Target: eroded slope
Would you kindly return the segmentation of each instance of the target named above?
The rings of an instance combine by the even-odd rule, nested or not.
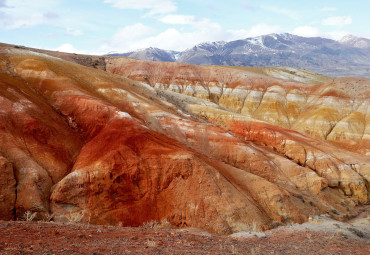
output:
[[[224,78],[236,82],[219,87],[213,80],[214,75],[225,75],[216,68],[207,73],[192,67],[207,84],[199,84],[187,67],[155,69],[155,75],[137,66],[116,69],[121,72],[134,69],[135,73],[125,74],[131,78],[143,79],[147,84],[26,50],[3,48],[0,55],[1,79],[0,145],[2,174],[10,181],[1,183],[0,191],[13,199],[0,200],[1,215],[5,218],[21,217],[26,210],[37,211],[40,218],[52,213],[55,220],[64,220],[72,214],[82,213],[84,222],[138,226],[148,221],[166,218],[177,227],[193,226],[220,233],[227,233],[249,229],[252,222],[260,229],[270,228],[280,222],[304,222],[310,214],[328,213],[340,220],[357,214],[355,205],[368,202],[369,159],[322,141],[312,139],[294,131],[263,122],[241,112],[260,108],[254,99],[255,92],[249,93],[251,100],[240,104],[237,94],[235,99],[226,98],[226,91],[235,92],[238,86],[244,86],[240,77],[247,80],[246,84],[267,97],[266,93],[280,93],[282,87],[275,79],[234,70]],[[318,90],[314,87],[284,81],[284,85],[300,93]],[[170,70],[179,83],[187,81],[185,85],[153,81]],[[266,116],[269,108],[285,117],[285,111],[276,103],[266,102]],[[240,111],[230,111],[226,104],[241,106]]]
[[[307,72],[300,71],[295,69],[294,74],[287,72],[291,69],[265,68],[234,68],[195,66],[186,64],[149,62],[118,58],[111,58],[107,64],[107,71],[146,83],[153,87],[186,95],[210,101],[236,114],[263,121],[281,127],[294,130],[313,138],[332,142],[346,148],[366,155],[370,155],[369,137],[370,133],[370,80],[361,78],[340,78],[333,80]],[[328,82],[314,86],[319,80]],[[279,76],[287,79],[278,79]],[[300,80],[307,83],[296,82]]]

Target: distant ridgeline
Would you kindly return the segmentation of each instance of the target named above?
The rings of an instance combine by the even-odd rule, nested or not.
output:
[[[180,62],[201,65],[255,66],[272,67],[277,67],[286,66],[305,69],[332,77],[351,76],[370,78],[370,40],[365,38],[361,38],[350,35],[344,37],[338,41],[317,37],[303,37],[285,33],[283,34],[272,34],[228,42],[218,42],[202,43],[181,52],[164,50],[156,48],[151,48],[125,53],[111,53],[106,55],[111,56],[124,56],[142,60]]]

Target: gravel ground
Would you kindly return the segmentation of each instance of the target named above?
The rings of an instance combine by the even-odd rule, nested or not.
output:
[[[312,219],[310,223],[282,227],[264,232],[254,233],[237,233],[230,236],[214,235],[198,229],[155,229],[142,227],[134,228],[111,226],[86,225],[74,223],[35,222],[17,221],[0,221],[0,254],[116,254],[367,254],[370,249],[369,228],[370,217],[366,215],[353,222],[341,223],[322,216]]]

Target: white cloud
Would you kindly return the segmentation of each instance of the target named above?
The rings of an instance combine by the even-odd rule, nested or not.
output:
[[[177,8],[175,4],[172,0],[104,0],[104,3],[108,3],[114,5],[112,6],[121,9],[125,9],[144,10],[148,9],[150,10],[148,14],[150,15],[159,14],[163,14],[173,12],[177,10]]]
[[[271,6],[261,6],[261,8],[266,10],[272,12],[283,15],[295,20],[299,20],[300,18],[300,16],[296,11],[284,8],[282,8]]]
[[[329,38],[335,40],[339,40],[341,39],[346,35],[350,34],[350,32],[341,30],[336,30],[338,31],[333,31],[327,32],[323,34],[324,37]]]
[[[192,47],[196,44],[204,42],[223,41],[229,41],[266,34],[282,32],[282,29],[277,25],[270,26],[265,24],[258,24],[247,30],[235,30],[225,31],[219,24],[208,19],[197,19],[192,16],[178,15],[166,17],[162,22],[173,23],[189,24],[192,26],[187,30],[170,28],[162,32],[158,32],[148,26],[138,23],[134,25],[121,28],[110,38],[105,41],[99,51],[100,54],[105,54],[109,52],[126,52],[149,47],[155,47],[168,50],[183,50]]]
[[[309,26],[300,26],[295,28],[292,33],[299,36],[308,37],[315,37],[320,36],[320,31],[316,28]]]
[[[302,26],[295,28],[292,33],[296,35],[307,37],[320,37],[327,38],[335,40],[339,40],[340,39],[344,36],[350,34],[348,31],[341,30],[337,30],[329,31],[325,32],[321,31],[317,28],[309,26]]]
[[[64,43],[66,44],[63,44],[55,49],[53,50],[57,51],[71,53],[85,53],[81,51],[80,51],[77,49],[72,45],[68,43]]]
[[[169,24],[191,24],[197,31],[189,33],[189,38],[193,43],[190,46],[200,42],[207,41],[215,41],[220,40],[225,41],[229,41],[247,38],[266,34],[283,32],[279,25],[268,25],[264,23],[258,24],[254,26],[249,29],[245,29],[224,31],[220,25],[208,19],[198,19],[194,16],[182,15],[168,15],[160,19],[163,22]],[[195,43],[191,38],[191,34],[198,39]],[[204,34],[199,33],[203,32]],[[199,40],[202,39],[203,41]]]
[[[5,21],[3,25],[4,25],[6,29],[7,29],[28,28],[36,26],[41,24],[46,23],[47,19],[45,16],[39,13],[36,13],[31,15],[18,18],[15,18],[11,17]]]
[[[325,12],[330,12],[335,11],[338,9],[334,7],[322,7],[324,8],[320,9],[320,11]]]
[[[39,0],[28,1],[20,0],[9,0],[0,2],[2,8],[6,7],[5,16],[0,18],[0,26],[8,29],[27,28],[37,26],[37,25],[50,23],[50,20],[58,18],[58,15],[55,13],[50,11],[58,5],[58,0],[49,0],[46,6],[45,1]]]
[[[349,16],[334,16],[332,17],[327,18],[323,20],[322,21],[322,25],[329,26],[341,26],[348,25],[352,23],[352,18]]]
[[[127,41],[131,41],[133,42],[138,41],[153,33],[154,31],[151,27],[144,25],[140,23],[138,23],[131,26],[127,26],[120,29],[115,33],[111,39],[113,40],[113,43],[115,43],[119,44],[124,43],[123,40]]]
[[[207,41],[218,41],[226,38],[231,34],[226,34],[218,23],[214,23],[207,19],[202,19],[193,23],[190,31],[185,31],[171,28],[159,33],[152,28],[139,23],[131,26],[127,26],[120,29],[109,39],[105,41],[100,50],[103,54],[112,51],[125,52],[150,47],[155,47],[170,50],[182,50],[191,47],[195,44]]]
[[[234,30],[230,31],[231,36],[229,40],[233,40],[242,39],[249,37],[253,37],[263,35],[274,33],[278,33],[282,32],[282,28],[278,25],[268,25],[264,23],[262,23],[256,25],[249,29]]]
[[[253,26],[249,31],[249,32],[248,36],[252,37],[262,35],[282,32],[282,30],[279,25],[268,25],[263,23]]]
[[[158,48],[165,49],[183,50],[183,49],[191,46],[189,43],[191,35],[191,34],[186,33],[182,33],[175,29],[171,28],[170,28],[161,33],[158,34],[158,35],[147,38],[146,38],[142,41],[143,45],[143,46],[148,47],[153,46]]]
[[[194,16],[184,15],[179,15],[169,14],[171,15],[167,15],[159,19],[162,22],[168,24],[173,24],[177,25],[182,24],[193,24],[195,21],[196,20]]]
[[[142,43],[145,38],[149,37],[155,32],[152,28],[141,23],[138,23],[133,25],[124,27],[119,29],[112,37],[104,41],[100,51],[103,53],[114,51],[120,51],[124,52],[133,50],[138,49],[144,47],[148,47]]]
[[[83,31],[79,29],[67,28],[66,30],[66,34],[72,36],[78,36],[83,34]]]

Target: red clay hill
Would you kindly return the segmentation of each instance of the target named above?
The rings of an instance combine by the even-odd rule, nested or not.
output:
[[[74,218],[87,223],[139,226],[146,222],[166,219],[175,227],[193,226],[217,233],[231,233],[255,228],[263,230],[282,224],[307,221],[309,215],[329,213],[335,219],[343,220],[358,215],[357,205],[368,203],[370,186],[370,109],[370,80],[354,78],[331,79],[297,69],[250,69],[138,61],[126,58],[85,56],[35,50],[7,45],[0,46],[0,218],[6,220],[22,218],[26,213],[37,212],[37,219],[53,218],[56,222]]]

